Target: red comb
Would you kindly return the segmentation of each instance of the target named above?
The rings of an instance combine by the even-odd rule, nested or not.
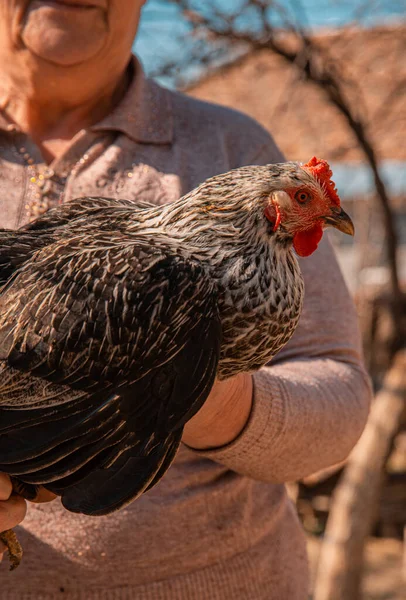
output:
[[[312,157],[309,162],[302,166],[305,168],[316,178],[325,190],[327,194],[331,200],[333,204],[340,206],[340,200],[336,190],[335,183],[331,180],[332,172],[328,163],[324,160],[316,157]]]

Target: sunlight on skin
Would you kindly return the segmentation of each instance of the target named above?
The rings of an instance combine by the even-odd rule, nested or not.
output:
[[[122,97],[128,86],[127,68],[144,0],[94,0],[94,8],[85,7],[67,8],[62,4],[50,5],[39,0],[1,0],[0,5],[0,60],[2,75],[0,82],[0,108],[11,122],[16,124],[34,140],[48,163],[64,152],[77,132],[99,121],[107,115]]]
[[[235,440],[244,428],[249,418],[252,406],[252,395],[253,389],[252,376],[246,373],[242,373],[236,376],[223,381],[216,382],[203,406],[199,411],[185,426],[182,441],[191,448],[200,450],[221,447]]]
[[[22,522],[26,514],[27,508],[27,503],[22,497],[12,493],[12,485],[9,476],[0,473],[0,531],[4,531],[12,528]],[[34,502],[38,503],[43,502],[48,502],[56,498],[56,495],[42,488],[41,487]],[[5,546],[0,542],[0,561],[2,560],[4,551],[6,550]]]

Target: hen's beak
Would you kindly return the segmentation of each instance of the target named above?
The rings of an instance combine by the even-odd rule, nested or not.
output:
[[[335,208],[335,206],[332,210],[332,215],[324,217],[325,225],[330,225],[334,227],[340,231],[349,235],[353,236],[355,232],[354,226],[352,221],[348,214],[341,208]]]

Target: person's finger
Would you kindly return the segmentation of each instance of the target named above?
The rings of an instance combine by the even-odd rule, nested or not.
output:
[[[11,478],[11,483],[14,494],[18,494],[25,499],[37,503],[48,502],[56,498],[55,494],[47,490],[41,486],[29,485],[25,484],[17,479]]]
[[[9,476],[3,473],[0,473],[0,501],[7,500],[10,496],[12,492],[12,485]]]
[[[4,555],[4,553],[7,549],[5,545],[1,542],[0,543],[0,563],[2,562]]]
[[[37,493],[36,497],[31,501],[35,503],[40,503],[49,502],[53,500],[57,497],[57,495],[47,490],[41,486],[38,490]]]
[[[0,502],[0,531],[4,531],[12,528],[19,524],[25,517],[27,508],[25,499],[13,493],[8,500],[4,502]]]

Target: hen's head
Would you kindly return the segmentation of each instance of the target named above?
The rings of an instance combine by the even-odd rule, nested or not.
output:
[[[309,162],[303,165],[299,165],[292,171],[288,170],[287,174],[288,180],[282,189],[271,192],[268,203],[264,212],[266,218],[270,221],[275,232],[279,230],[293,237],[293,245],[298,255],[307,256],[314,252],[323,234],[323,228],[330,225],[345,233],[354,235],[354,227],[350,218],[340,206],[340,200],[334,183],[331,178],[333,173],[326,161],[313,157]]]
[[[244,167],[213,178],[207,181],[191,195],[197,194],[201,210],[211,219],[213,229],[220,231],[225,223],[231,225],[235,235],[239,230],[244,236],[249,231],[255,230],[262,236],[271,236],[282,241],[291,240],[298,255],[306,257],[315,251],[326,226],[332,226],[345,233],[353,235],[354,229],[351,219],[342,209],[332,176],[332,171],[326,161],[313,157],[309,162],[303,165],[291,162],[261,166]],[[229,228],[227,235],[232,238]]]

